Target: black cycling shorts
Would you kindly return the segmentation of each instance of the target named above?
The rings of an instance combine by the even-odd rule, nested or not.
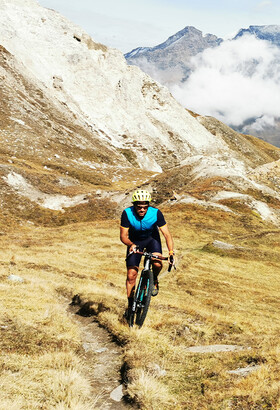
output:
[[[155,239],[151,237],[148,238],[143,240],[136,240],[135,239],[134,244],[138,246],[140,251],[143,251],[144,249],[148,252],[156,252],[162,254],[162,250],[161,241]],[[136,254],[138,253],[134,253],[129,256],[128,257],[126,261],[126,266],[128,267],[132,267],[134,266],[139,267],[142,255]],[[127,254],[128,256],[130,246],[127,249]]]

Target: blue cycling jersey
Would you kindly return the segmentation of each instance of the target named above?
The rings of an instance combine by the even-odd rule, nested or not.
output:
[[[143,240],[149,237],[152,237],[157,240],[161,240],[160,239],[158,231],[158,227],[163,227],[166,223],[164,217],[162,213],[159,209],[149,206],[146,213],[144,217],[139,217],[133,205],[123,211],[121,219],[121,226],[125,228],[129,228],[129,237],[131,241]]]

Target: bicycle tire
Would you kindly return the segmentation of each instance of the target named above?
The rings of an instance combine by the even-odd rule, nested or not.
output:
[[[139,292],[136,292],[137,295],[139,295],[137,299],[136,319],[135,322],[139,327],[140,328],[143,324],[147,314],[149,307],[150,304],[153,287],[153,272],[150,270],[143,272],[143,280],[139,284],[140,288]]]
[[[136,312],[131,309],[133,308],[130,308],[128,314],[129,315],[128,318],[128,323],[129,327],[133,327],[135,315]]]
[[[133,301],[132,305],[129,309],[129,313],[128,320],[129,327],[133,327],[136,314],[141,298],[141,292],[143,280],[145,280],[145,278],[143,274],[144,270],[142,270],[137,287],[135,292],[134,293]]]

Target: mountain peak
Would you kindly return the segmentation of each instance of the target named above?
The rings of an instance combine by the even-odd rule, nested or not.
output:
[[[265,25],[261,26],[255,25],[250,25],[249,28],[245,29],[240,29],[236,36],[233,38],[236,39],[241,37],[244,35],[248,34],[255,35],[257,38],[261,40],[265,40],[269,41],[275,45],[280,46],[280,25]]]
[[[190,48],[188,46],[191,42],[191,48],[193,48],[195,42],[198,46],[202,43],[211,43],[210,47],[214,43],[220,44],[223,40],[219,38],[214,35],[210,34],[203,35],[202,31],[198,29],[193,26],[187,26],[171,36],[165,41],[156,46],[152,47],[139,47],[135,49],[130,52],[125,54],[126,59],[134,58],[147,53],[151,54],[160,50],[164,50],[170,47],[176,47],[179,41],[184,41],[184,47]]]

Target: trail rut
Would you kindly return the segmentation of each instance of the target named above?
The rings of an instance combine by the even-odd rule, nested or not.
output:
[[[77,314],[79,307],[75,306],[69,306],[68,310],[74,320],[80,328],[83,350],[82,356],[86,365],[88,376],[90,380],[92,388],[92,394],[96,401],[95,408],[103,410],[124,410],[138,408],[127,402],[124,397],[124,389],[121,371],[122,367],[122,350],[120,346],[114,342],[110,334],[105,329],[101,327],[93,316],[85,317]]]

